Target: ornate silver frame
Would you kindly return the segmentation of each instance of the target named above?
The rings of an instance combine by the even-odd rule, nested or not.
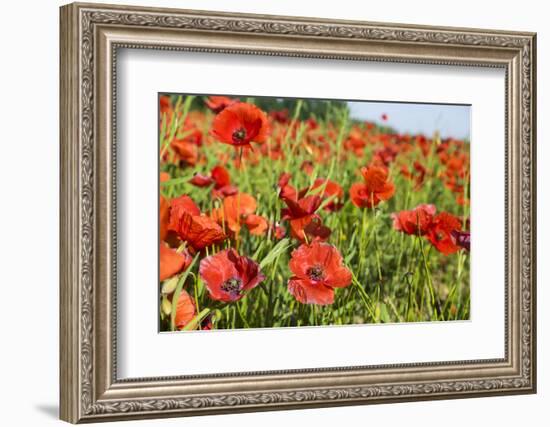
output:
[[[60,272],[60,348],[61,418],[72,423],[97,421],[360,404],[536,392],[535,282],[536,260],[535,106],[536,34],[526,33],[313,19],[90,4],[73,4],[61,7],[61,32],[60,133],[61,137]],[[188,377],[118,380],[116,374],[115,304],[116,258],[114,157],[116,53],[119,47],[341,59],[500,67],[506,70],[506,177],[506,285],[506,338],[504,359],[434,363],[248,373]]]

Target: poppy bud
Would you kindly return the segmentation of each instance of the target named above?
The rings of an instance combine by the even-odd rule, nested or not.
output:
[[[176,276],[168,280],[163,282],[162,287],[162,291],[161,289],[162,294],[166,295],[170,294],[174,292],[177,286],[178,281],[178,277]]]
[[[169,299],[164,296],[163,297],[161,307],[162,312],[167,316],[169,316],[171,313],[172,309],[172,305]]]

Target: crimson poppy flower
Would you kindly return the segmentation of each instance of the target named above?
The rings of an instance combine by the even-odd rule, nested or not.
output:
[[[226,236],[220,226],[213,220],[207,216],[201,214],[200,210],[189,196],[184,195],[171,201],[170,218],[168,229],[176,232],[181,240],[188,242],[191,247],[197,251],[201,250],[211,245],[225,240]]]
[[[395,191],[394,184],[388,180],[388,174],[386,169],[378,166],[371,166],[367,167],[362,167],[361,171],[364,181],[363,183],[353,183],[350,189],[350,196],[354,205],[361,208],[365,207],[370,208],[377,205],[382,201],[390,199],[393,195]]]
[[[349,286],[351,282],[352,278],[351,272],[343,265],[342,258],[337,248],[327,243],[315,242],[309,245],[304,244],[292,252],[289,267],[293,274],[288,283],[288,290],[298,301],[304,304],[310,304],[327,305],[334,303],[334,288],[340,288]]]
[[[170,218],[170,203],[162,196],[160,196],[159,213],[159,234],[161,240],[165,240],[168,232],[168,226]]]
[[[174,249],[170,248],[161,242],[160,245],[160,257],[159,255],[160,262],[159,271],[160,281],[163,281],[186,269],[191,263],[192,259],[186,251],[178,252]]]
[[[196,315],[196,310],[195,305],[192,298],[186,290],[182,290],[178,298],[176,310],[175,323],[176,328],[179,330],[183,329]]]
[[[210,96],[204,101],[207,107],[215,113],[218,113],[229,106],[239,101],[225,96]]]
[[[269,113],[269,116],[275,121],[282,124],[288,124],[290,121],[289,110],[285,108],[286,109],[278,110],[274,110]]]
[[[238,191],[237,187],[231,185],[231,179],[228,171],[224,166],[218,165],[213,168],[211,172],[211,177],[214,182],[214,187],[212,191],[212,196],[215,198],[221,198],[232,195],[236,194]]]
[[[266,114],[255,105],[241,102],[238,102],[227,107],[214,118],[211,134],[221,142],[237,147],[250,146],[251,142],[261,143],[265,142],[270,131],[268,120]]]
[[[221,251],[214,255],[205,258],[200,262],[199,273],[208,291],[211,298],[218,301],[229,302],[237,301],[243,297],[245,293],[253,288],[266,278],[261,272],[257,263],[251,259],[244,256],[240,256],[233,248]]]
[[[387,121],[388,119],[388,115],[385,113],[384,112],[381,116],[381,118],[383,121]]]
[[[437,250],[445,255],[448,255],[457,252],[462,246],[457,245],[452,233],[461,230],[461,223],[459,219],[450,213],[442,212],[433,218],[432,224],[426,237]]]
[[[288,207],[281,210],[281,219],[289,221],[291,236],[303,242],[308,238],[315,239],[326,240],[330,234],[330,229],[321,225],[321,217],[315,213],[323,201],[318,195],[309,195],[296,200],[285,198],[283,200]],[[317,223],[307,227],[313,220]]]
[[[403,232],[410,235],[414,235],[423,236],[428,232],[432,224],[432,221],[436,211],[435,206],[430,204],[422,204],[411,210],[398,212],[391,215],[393,219],[393,226],[395,230]]]
[[[344,191],[340,185],[330,180],[322,178],[316,179],[311,187],[312,191],[316,189],[322,188],[323,190],[319,195],[325,199],[331,198],[331,201],[323,207],[324,209],[332,212],[340,210],[343,206],[342,199],[343,199]]]
[[[462,231],[454,230],[451,234],[452,236],[455,240],[457,245],[461,247],[469,252],[470,250],[470,232],[468,231]]]
[[[298,197],[298,193],[295,187],[289,184],[289,182],[292,176],[289,172],[285,172],[280,175],[278,182],[279,192],[279,197],[283,199],[287,198],[288,199],[296,200]]]
[[[197,187],[205,187],[209,186],[214,182],[212,178],[209,176],[203,175],[199,173],[196,173],[189,181],[191,184]]]
[[[238,190],[235,186],[231,185],[231,181],[229,173],[225,167],[219,165],[213,168],[209,176],[198,173],[191,178],[189,182],[196,187],[204,188],[214,184],[212,191],[212,196],[215,198],[222,198],[231,195],[236,194]]]

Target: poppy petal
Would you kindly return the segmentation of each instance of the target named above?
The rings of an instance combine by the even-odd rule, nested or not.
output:
[[[288,290],[296,299],[298,301],[304,304],[331,305],[334,301],[334,291],[332,288],[319,284],[313,284],[307,280],[297,278],[293,278],[288,281]]]

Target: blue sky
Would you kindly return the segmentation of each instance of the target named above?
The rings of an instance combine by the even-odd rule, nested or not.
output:
[[[385,113],[388,117],[386,124],[392,127],[401,133],[417,134],[422,133],[429,137],[433,135],[435,131],[439,131],[442,138],[451,137],[459,139],[470,138],[470,106],[438,104],[396,103],[380,102],[355,102],[349,101],[349,105],[351,117],[355,119],[371,121],[381,123],[381,115]]]

